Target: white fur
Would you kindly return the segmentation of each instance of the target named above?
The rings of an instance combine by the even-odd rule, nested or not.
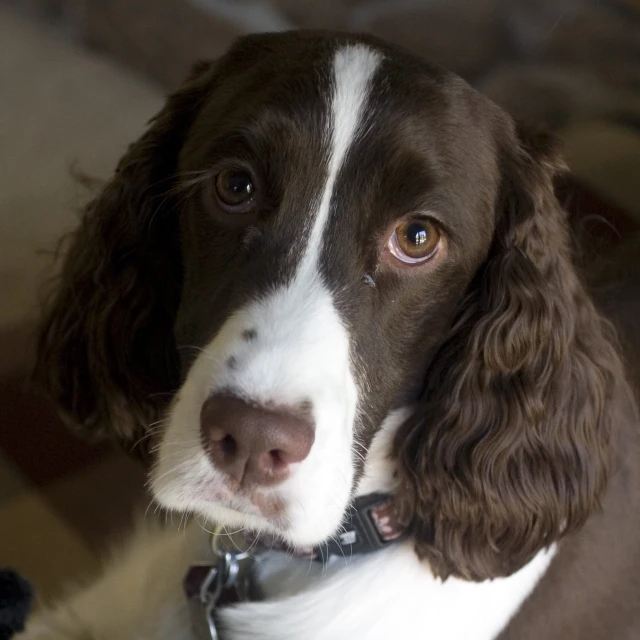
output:
[[[293,544],[302,546],[319,542],[333,533],[338,526],[349,499],[353,479],[351,443],[357,393],[349,368],[349,340],[325,290],[315,282],[305,301],[288,296],[289,291],[281,292],[247,308],[230,320],[194,364],[176,402],[160,451],[160,461],[154,474],[153,491],[163,505],[180,511],[194,510],[212,520],[235,526],[246,526],[282,534]],[[295,406],[306,399],[312,399],[316,429],[315,441],[309,455],[282,484],[262,491],[265,496],[278,496],[286,502],[286,522],[274,522],[262,516],[260,510],[244,497],[232,494],[225,486],[224,477],[206,458],[198,437],[200,409],[208,394],[219,389],[230,389],[254,402],[272,402]],[[258,326],[258,339],[249,343],[240,339],[243,328]],[[225,370],[224,361],[232,353],[238,363],[234,371]]]
[[[512,576],[478,584],[452,578],[443,583],[432,576],[427,565],[419,562],[410,542],[404,542],[392,548],[347,562],[337,559],[324,575],[314,575],[307,589],[272,601],[246,604],[223,611],[223,619],[228,626],[232,640],[248,639],[257,640],[386,640],[390,638],[425,640],[492,640],[505,626],[543,574],[553,554],[543,551],[525,567]],[[290,576],[292,571],[293,560],[283,572]]]
[[[155,496],[166,507],[182,511],[190,510],[227,525],[242,526],[279,533],[295,546],[319,543],[337,530],[351,494],[353,479],[352,443],[358,395],[352,371],[349,337],[318,270],[318,260],[329,218],[331,201],[337,176],[350,148],[358,134],[372,78],[381,58],[380,54],[362,44],[340,48],[334,56],[331,104],[331,127],[328,132],[330,157],[326,184],[314,215],[306,247],[296,272],[290,283],[241,309],[227,321],[194,363],[171,411],[169,423],[161,445],[152,484]],[[200,410],[208,395],[220,389],[229,390],[253,403],[295,406],[311,400],[315,425],[315,442],[309,455],[280,486],[262,490],[263,495],[284,500],[286,507],[282,519],[267,518],[249,498],[231,492],[224,484],[224,475],[209,462],[199,441]],[[242,332],[253,328],[258,334],[252,342],[243,341]],[[237,365],[232,371],[224,364],[232,355]]]
[[[231,632],[231,640],[358,640],[386,640],[390,638],[424,640],[493,640],[506,625],[543,575],[555,553],[555,549],[541,552],[521,570],[509,577],[477,583],[451,578],[444,582],[434,577],[427,564],[419,561],[409,540],[383,551],[356,558],[334,558],[325,566],[273,553],[262,558],[258,573],[260,583],[268,598],[267,602],[245,604],[225,611],[222,617]],[[389,416],[374,439],[368,453],[363,476],[356,492],[361,495],[376,491],[392,491],[395,487],[391,447],[396,430],[409,414],[409,409],[402,409]]]
[[[322,566],[272,553],[260,561],[266,565],[272,564],[270,575],[276,596],[266,601],[233,606],[223,611],[222,618],[227,628],[224,640],[431,640],[493,640],[505,626],[546,570],[554,553],[541,551],[528,565],[510,577],[479,583],[450,579],[443,583],[432,576],[427,565],[418,561],[409,541],[375,554],[348,561],[337,559],[323,571]],[[193,637],[181,583],[190,563],[201,560],[204,556],[197,551],[205,546],[208,538],[197,525],[191,524],[187,535],[175,531],[146,533],[139,536],[119,562],[110,565],[103,577],[93,585],[52,610],[38,614],[16,640],[114,640],[203,640]]]
[[[318,279],[317,263],[322,247],[324,233],[329,219],[331,201],[337,177],[350,148],[360,131],[362,114],[365,109],[371,82],[382,57],[380,53],[363,45],[354,45],[339,49],[335,54],[333,73],[333,94],[331,103],[332,123],[331,133],[332,137],[328,176],[319,207],[309,238],[305,254],[298,272],[298,280]]]
[[[414,640],[494,640],[533,589],[551,561],[555,551],[541,552],[526,566],[510,577],[476,584],[453,578],[443,583],[432,575],[427,564],[419,562],[409,540],[383,551],[357,558],[335,558],[326,566],[272,552],[258,557],[258,579],[266,596],[266,601],[233,606],[222,611],[222,619],[226,626],[225,640]],[[206,558],[208,535],[193,523],[187,533],[150,531],[139,534],[122,557],[111,565],[107,573],[91,587],[52,612],[42,614],[31,623],[23,640],[63,638],[67,640],[171,640],[192,639],[180,583],[190,563]],[[392,414],[374,440],[368,455],[365,478],[358,489],[364,491],[368,481],[383,490],[393,487],[393,469],[389,462],[389,446],[398,425],[407,416],[405,411]]]
[[[182,590],[182,581],[188,567],[194,562],[207,557],[207,539],[199,527],[190,527],[187,531],[163,530],[156,526],[139,526],[135,534],[121,551],[108,560],[104,573],[90,586],[78,590],[61,603],[49,608],[45,603],[39,602],[40,611],[29,621],[25,633],[16,636],[22,640],[63,640],[188,640],[192,638],[189,616]]]

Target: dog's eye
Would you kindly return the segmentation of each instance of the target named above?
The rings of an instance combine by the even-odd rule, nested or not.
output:
[[[405,221],[396,227],[387,244],[390,253],[396,258],[406,264],[416,264],[424,262],[429,259],[437,252],[440,242],[441,234],[437,226],[428,220],[414,220]]]
[[[215,189],[217,198],[221,207],[226,210],[234,212],[240,210],[246,209],[246,206],[250,203],[255,191],[252,177],[247,171],[238,169],[228,169],[220,172],[217,176],[215,182]]]

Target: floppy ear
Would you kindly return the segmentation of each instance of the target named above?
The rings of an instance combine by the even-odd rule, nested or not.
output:
[[[211,84],[212,64],[202,63],[195,67],[184,85],[168,99],[164,107],[151,121],[147,132],[131,146],[120,162],[113,177],[98,196],[86,207],[79,228],[71,235],[57,287],[46,307],[39,334],[35,377],[57,404],[67,422],[93,434],[112,432],[122,438],[131,438],[157,418],[168,397],[161,392],[172,392],[177,387],[178,373],[173,327],[181,283],[177,211],[172,192],[178,155],[187,132]]]
[[[485,263],[477,274],[447,336],[428,370],[425,389],[416,414],[401,429],[395,442],[405,499],[404,509],[409,510],[418,554],[429,561],[435,574],[443,578],[453,574],[473,581],[510,574],[525,564],[538,551],[580,526],[598,505],[606,486],[610,465],[615,382],[623,379],[621,364],[612,343],[612,331],[596,311],[572,265],[566,220],[553,191],[553,175],[560,166],[549,139],[518,131],[512,133],[502,152],[502,190],[493,245]]]

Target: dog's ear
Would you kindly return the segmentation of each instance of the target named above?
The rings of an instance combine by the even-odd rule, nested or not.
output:
[[[549,138],[516,128],[502,146],[502,189],[493,244],[489,255],[473,281],[448,334],[427,373],[424,394],[414,416],[401,428],[395,443],[404,490],[399,494],[411,518],[418,554],[429,561],[435,574],[443,578],[453,574],[474,581],[510,574],[559,537],[578,528],[600,503],[611,467],[613,393],[623,373],[608,323],[599,316],[573,267],[565,215],[555,197],[552,180],[560,165]]]
[[[154,419],[169,397],[162,392],[171,392],[177,387],[178,373],[173,328],[180,287],[180,264],[177,211],[172,195],[178,156],[188,129],[208,92],[212,80],[213,64],[201,63],[195,66],[183,86],[167,99],[165,106],[151,121],[145,134],[131,146],[119,163],[114,176],[98,196],[86,207],[78,230],[71,234],[56,288],[46,306],[40,329],[35,377],[60,408],[65,421],[89,434],[115,433],[121,439],[133,438]]]

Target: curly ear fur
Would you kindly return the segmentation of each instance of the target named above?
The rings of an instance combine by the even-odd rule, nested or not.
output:
[[[451,574],[476,581],[508,574],[523,566],[535,553],[583,524],[603,496],[612,461],[614,389],[622,374],[609,325],[599,316],[573,268],[565,215],[554,196],[552,179],[559,166],[547,138],[528,138],[521,131],[504,145],[502,173],[502,194],[493,245],[428,372],[424,394],[417,413],[401,429],[396,440],[405,509],[412,520],[418,554],[429,561],[435,574],[445,579]]]
[[[79,229],[72,234],[57,287],[45,310],[40,330],[35,377],[59,406],[67,422],[95,435],[114,431],[120,438],[132,438],[156,419],[169,396],[161,393],[174,391],[178,383],[178,369],[173,334],[173,327],[180,287],[180,260],[176,211],[171,192],[180,147],[210,84],[210,64],[202,63],[194,68],[186,83],[168,99],[164,107],[151,121],[148,131],[131,146],[120,162],[113,177],[97,198],[86,207]]]

